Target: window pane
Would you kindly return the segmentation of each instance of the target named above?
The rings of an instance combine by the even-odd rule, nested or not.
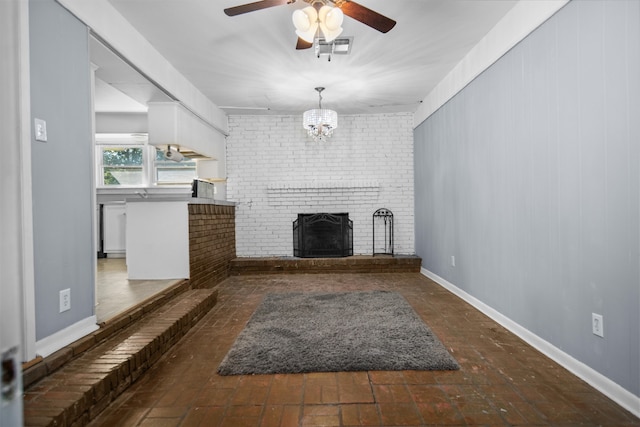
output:
[[[191,183],[196,176],[195,163],[192,167],[187,168],[185,167],[180,168],[172,167],[157,167],[157,174],[156,178],[158,183],[177,183]]]
[[[103,181],[106,186],[110,185],[131,186],[135,186],[142,185],[143,181],[143,172],[142,167],[110,167],[106,166],[103,168],[104,172],[104,176]]]
[[[138,186],[143,184],[143,147],[137,146],[108,146],[102,148],[102,158],[103,184],[106,186]]]
[[[156,154],[155,168],[156,166],[156,182],[159,184],[190,184],[195,177],[196,179],[196,162],[187,158],[180,162],[177,162],[165,159],[163,151],[157,149]]]
[[[141,166],[143,162],[143,152],[142,147],[103,147],[103,165],[108,166]]]

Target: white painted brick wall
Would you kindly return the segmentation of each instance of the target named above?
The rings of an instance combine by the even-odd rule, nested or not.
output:
[[[332,138],[322,142],[314,142],[302,128],[302,114],[293,116],[257,116],[235,115],[229,116],[230,135],[227,139],[227,199],[238,203],[236,214],[236,250],[239,257],[280,256],[293,256],[292,224],[298,213],[333,213],[348,212],[353,224],[354,254],[372,254],[372,215],[378,208],[387,208],[394,213],[394,253],[399,254],[414,254],[413,149],[413,115],[409,113],[390,114],[339,116],[339,125]],[[376,228],[376,240],[380,233]]]

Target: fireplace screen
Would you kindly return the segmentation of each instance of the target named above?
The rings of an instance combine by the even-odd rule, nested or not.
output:
[[[335,257],[344,257],[353,255],[353,239],[352,222],[349,218],[347,213],[339,213],[335,214],[323,213],[315,214],[298,214],[298,218],[293,224],[293,240],[294,256],[306,258]]]

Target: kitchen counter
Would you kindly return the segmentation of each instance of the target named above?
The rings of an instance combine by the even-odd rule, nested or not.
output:
[[[175,202],[185,202],[188,204],[206,204],[228,206],[234,206],[237,204],[234,202],[205,198],[181,197],[165,197],[143,198],[138,197],[136,198],[126,198],[126,203],[138,203]]]
[[[162,197],[160,198],[136,198],[126,199],[126,259],[129,280],[156,280],[189,278],[190,273],[189,256],[189,214],[188,204],[203,204],[232,206],[236,203],[211,199],[197,198],[188,198]]]

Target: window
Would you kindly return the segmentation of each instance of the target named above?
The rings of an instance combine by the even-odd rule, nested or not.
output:
[[[102,188],[115,187],[148,187],[154,185],[189,185],[196,176],[196,161],[186,157],[179,162],[166,159],[163,150],[147,144],[147,134],[96,134],[97,185]]]

